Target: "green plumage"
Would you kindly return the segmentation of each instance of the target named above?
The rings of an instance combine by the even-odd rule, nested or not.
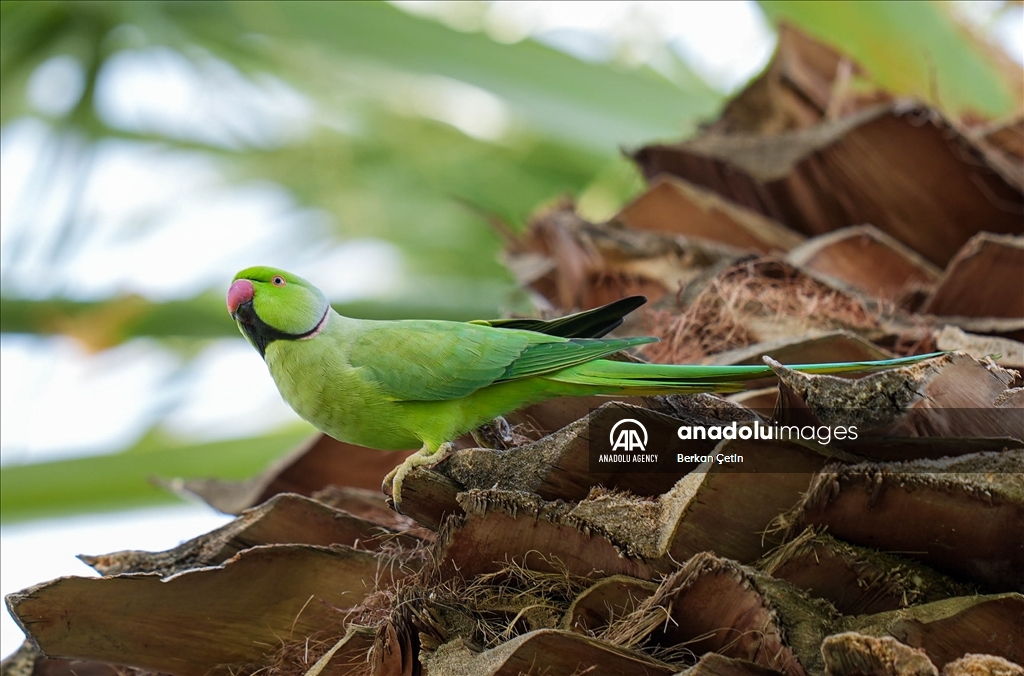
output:
[[[251,268],[238,273],[228,295],[228,305],[243,334],[262,353],[281,394],[298,414],[333,438],[379,449],[421,448],[429,456],[444,443],[500,415],[552,397],[592,395],[640,395],[739,390],[744,382],[771,374],[768,366],[661,365],[607,360],[607,356],[628,348],[658,340],[650,337],[614,339],[598,338],[622,323],[623,316],[643,303],[643,298],[627,298],[604,307],[555,320],[496,320],[465,323],[441,321],[366,321],[343,317],[332,310],[321,292],[298,276],[270,268]],[[801,365],[790,368],[812,374],[876,370],[919,361],[927,356],[872,362]],[[399,471],[395,493],[404,474]]]

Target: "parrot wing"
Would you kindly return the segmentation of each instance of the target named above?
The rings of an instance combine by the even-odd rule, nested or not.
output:
[[[548,335],[570,338],[601,338],[622,324],[624,317],[644,304],[647,299],[643,296],[631,296],[613,302],[600,307],[550,320],[523,318],[480,320],[474,320],[468,323],[498,328],[527,330]]]
[[[598,339],[576,338],[558,343],[547,343],[531,345],[518,359],[511,363],[499,382],[549,374],[600,359],[630,347],[655,342],[660,339],[652,337],[635,337],[618,339]]]
[[[658,340],[654,338],[600,339],[568,339],[528,331],[501,329],[464,323],[429,321],[381,322],[364,330],[348,345],[350,365],[363,369],[376,383],[384,394],[397,401],[435,401],[461,398],[489,385],[553,372],[612,354],[628,347]]]

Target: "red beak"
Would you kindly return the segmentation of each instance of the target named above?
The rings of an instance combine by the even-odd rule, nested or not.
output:
[[[227,308],[230,314],[234,317],[239,307],[245,303],[249,302],[253,299],[254,293],[254,288],[251,281],[245,279],[241,279],[234,282],[230,287],[227,296]]]

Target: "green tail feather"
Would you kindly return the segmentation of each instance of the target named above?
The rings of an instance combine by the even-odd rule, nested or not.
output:
[[[548,375],[548,379],[562,383],[607,388],[612,391],[630,391],[638,394],[712,391],[721,392],[742,390],[744,382],[772,375],[772,369],[766,365],[744,365],[726,366],[704,365],[667,365],[595,360]],[[877,361],[791,365],[786,368],[804,373],[825,374],[862,372],[867,373],[915,363],[946,353],[938,352],[930,354]]]

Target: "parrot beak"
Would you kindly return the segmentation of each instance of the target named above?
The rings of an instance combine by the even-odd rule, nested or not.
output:
[[[251,281],[245,279],[241,279],[234,282],[229,289],[227,296],[227,308],[230,314],[235,320],[245,324],[252,324],[255,314],[253,310],[252,303],[254,295],[254,288]]]

